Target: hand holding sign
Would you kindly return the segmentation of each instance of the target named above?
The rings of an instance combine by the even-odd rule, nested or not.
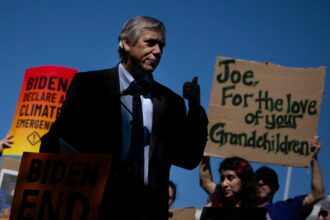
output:
[[[185,82],[183,86],[183,97],[189,101],[189,108],[199,107],[200,105],[200,87],[198,83],[198,78],[196,75],[191,82]]]
[[[9,133],[8,133],[4,139],[0,140],[0,152],[1,154],[3,150],[7,148],[10,148],[11,146],[14,142],[12,141],[13,135]]]
[[[317,158],[317,156],[321,146],[320,139],[318,136],[314,136],[311,141],[311,152],[313,153],[313,157],[316,158]]]

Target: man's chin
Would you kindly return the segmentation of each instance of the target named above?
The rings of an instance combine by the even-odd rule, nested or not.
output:
[[[143,67],[141,67],[145,70],[144,71],[152,73],[157,67],[157,65],[143,65]]]

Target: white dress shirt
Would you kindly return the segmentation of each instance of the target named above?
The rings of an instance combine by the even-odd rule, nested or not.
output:
[[[145,147],[144,148],[144,184],[148,185],[149,156],[150,141],[152,125],[152,120],[153,108],[150,91],[146,96],[140,96],[142,105],[144,132]],[[127,95],[125,96],[121,96],[121,100],[122,134],[122,162],[127,165],[128,159],[128,154],[130,146],[131,132],[131,127],[130,123],[132,119],[132,95]],[[119,63],[119,70],[120,92],[126,89],[134,79],[130,73]],[[150,79],[146,76],[146,80],[150,81]]]

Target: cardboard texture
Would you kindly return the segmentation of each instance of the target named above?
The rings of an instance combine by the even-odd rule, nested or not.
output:
[[[21,159],[17,159],[8,157],[3,157],[2,159],[2,163],[0,168],[3,169],[8,169],[18,171],[19,169]]]
[[[292,68],[266,63],[261,63],[222,57],[217,57],[209,106],[209,138],[204,155],[209,156],[221,157],[240,156],[250,161],[280,165],[308,167],[310,163],[311,158],[310,139],[317,134],[317,127],[320,114],[320,107],[324,91],[325,67],[311,68]]]
[[[170,213],[173,215],[170,215],[169,220],[195,220],[195,218],[196,208],[192,207],[188,207],[186,208],[182,208],[170,209]]]
[[[35,153],[27,153],[25,152],[22,157],[13,200],[11,208],[10,220],[23,219],[28,219],[32,217],[36,219],[80,219],[93,220],[98,218],[101,201],[108,177],[109,170],[111,165],[111,155],[83,154],[57,154]]]

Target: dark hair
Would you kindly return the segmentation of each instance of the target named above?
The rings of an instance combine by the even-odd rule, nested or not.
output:
[[[272,169],[268,167],[264,166],[261,166],[255,173],[256,179],[257,181],[262,180],[264,184],[269,186],[271,189],[271,196],[273,199],[274,194],[278,191],[279,187],[279,183],[277,173]]]
[[[172,196],[173,204],[176,199],[177,186],[176,185],[173,181],[169,180],[169,187],[171,187],[173,191],[173,198]]]
[[[153,30],[160,31],[163,33],[164,37],[164,41],[165,41],[165,37],[166,31],[164,24],[159,20],[155,18],[147,16],[137,16],[127,21],[123,26],[120,34],[118,38],[119,47],[118,49],[119,55],[122,61],[124,61],[127,59],[127,55],[126,51],[122,48],[121,42],[122,40],[126,40],[128,41],[130,45],[135,45],[140,35],[143,30]]]
[[[222,171],[226,170],[230,170],[235,171],[236,175],[240,178],[241,182],[241,189],[238,195],[240,199],[240,203],[241,207],[256,207],[257,197],[257,186],[256,181],[253,170],[251,166],[248,161],[242,158],[238,157],[231,157],[224,159],[220,165],[219,170],[220,176]],[[218,184],[215,191],[211,198],[211,202],[219,203],[225,206],[230,206],[230,205],[224,196],[221,188],[221,184]]]

